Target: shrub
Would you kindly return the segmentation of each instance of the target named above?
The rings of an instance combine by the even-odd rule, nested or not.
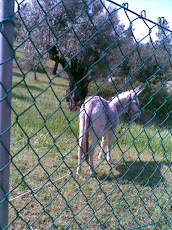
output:
[[[106,99],[108,99],[115,95],[116,94],[116,90],[113,84],[111,83],[105,82],[107,83],[101,83],[95,84],[93,81],[93,85],[92,83],[89,90],[89,96],[92,95],[97,95],[102,97]]]
[[[166,86],[160,82],[155,83],[157,84],[151,84],[145,89],[145,93],[143,95],[142,93],[142,98],[140,98],[141,104],[141,108],[142,106],[144,116],[146,119],[147,120],[151,120],[151,118],[155,117],[155,121],[163,123],[167,120],[168,124],[167,123],[165,124],[170,125],[169,123],[172,118],[172,95],[169,93],[168,92]]]

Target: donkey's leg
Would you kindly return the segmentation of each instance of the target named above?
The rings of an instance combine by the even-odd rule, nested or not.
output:
[[[80,174],[81,172],[81,162],[82,154],[82,150],[80,146],[78,148],[78,161],[77,174]]]
[[[102,136],[101,146],[101,150],[98,156],[98,159],[102,159],[103,155],[103,151],[105,147],[106,143],[105,140],[105,136]]]
[[[90,169],[90,173],[93,173],[94,171],[93,162],[93,158],[95,150],[95,148],[98,142],[98,137],[97,139],[96,135],[93,134],[92,139],[91,147],[91,151],[89,155],[90,157],[90,163],[89,161]]]
[[[107,160],[109,164],[112,164],[113,162],[111,159],[111,150],[113,139],[113,134],[111,131],[108,136],[107,150]]]

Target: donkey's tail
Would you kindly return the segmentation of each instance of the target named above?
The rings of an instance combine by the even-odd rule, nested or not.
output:
[[[89,134],[90,122],[90,118],[91,110],[90,112],[88,111],[83,111],[83,113],[80,118],[80,146],[81,150],[84,154],[86,158],[86,161],[89,165],[89,158],[88,154],[89,148]]]
[[[87,164],[89,165],[89,153],[88,155],[89,147],[89,130],[88,130],[90,126],[90,119],[88,115],[86,113],[85,116],[85,128],[84,132],[85,130],[84,134],[83,145],[84,156],[85,154]]]

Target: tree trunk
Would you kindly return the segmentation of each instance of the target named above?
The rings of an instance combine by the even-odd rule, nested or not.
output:
[[[35,67],[34,70],[34,80],[37,81],[38,80],[37,77],[37,67]]]
[[[88,77],[84,78],[88,71],[88,67],[84,64],[84,65],[79,62],[78,62],[77,58],[76,58],[71,61],[71,65],[67,68],[67,71],[66,71],[69,77],[69,87],[66,91],[66,100],[68,104],[70,110],[79,110],[86,97],[88,92],[88,87],[90,80]]]
[[[59,62],[57,61],[55,61],[55,62],[52,74],[55,75],[56,75],[56,74],[58,67]]]
[[[87,73],[88,72],[88,68],[87,64],[79,62],[77,58],[73,59],[70,64],[63,58],[59,57],[58,52],[55,46],[49,50],[49,52],[51,60],[55,61],[55,63],[60,63],[65,70],[69,77],[69,87],[66,91],[66,101],[70,110],[78,110],[84,101],[87,95],[88,91],[88,86],[91,79],[87,77],[85,78],[84,78]],[[82,79],[83,77],[83,80],[80,79]]]

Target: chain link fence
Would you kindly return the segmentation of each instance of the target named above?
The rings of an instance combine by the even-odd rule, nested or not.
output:
[[[171,229],[172,223],[172,170],[171,166],[172,154],[171,116],[172,102],[172,33],[165,18],[159,18],[157,23],[146,18],[146,13],[143,9],[140,15],[131,10],[127,3],[120,5],[114,1],[90,0],[62,0],[50,1],[37,0],[31,1],[23,0],[9,1],[1,0],[1,59],[0,63],[1,91],[0,113],[1,117],[0,187],[0,229]],[[84,155],[82,162],[82,171],[81,175],[76,175],[79,137],[79,120],[80,108],[86,97],[99,95],[109,101],[111,97],[116,96],[125,91],[134,89],[139,85],[145,90],[139,96],[139,103],[140,115],[135,121],[130,122],[125,114],[120,114],[120,122],[117,128],[113,142],[112,149],[113,164],[109,164],[106,159],[107,152],[103,149],[103,158],[98,160],[98,154],[101,149],[101,145],[98,141],[94,157],[94,172],[90,174]],[[143,37],[139,32],[142,27]]]

